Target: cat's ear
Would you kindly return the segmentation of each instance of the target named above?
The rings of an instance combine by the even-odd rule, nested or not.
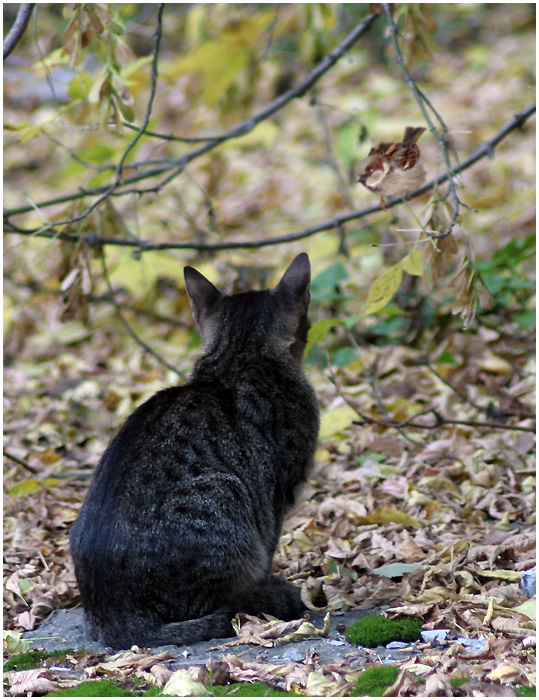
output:
[[[282,295],[304,303],[306,309],[310,299],[309,291],[311,276],[311,271],[309,258],[306,253],[300,253],[291,263],[278,284],[272,292],[280,297]]]
[[[184,277],[187,291],[195,320],[199,323],[215,309],[219,301],[224,295],[208,280],[199,272],[189,266],[184,267]]]

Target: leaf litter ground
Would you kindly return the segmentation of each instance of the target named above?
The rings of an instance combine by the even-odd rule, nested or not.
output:
[[[276,571],[302,586],[312,608],[326,605],[332,611],[384,609],[387,616],[403,613],[421,618],[424,629],[449,629],[454,641],[442,646],[416,645],[399,661],[401,693],[422,694],[425,683],[445,688],[453,678],[470,677],[470,683],[504,684],[534,684],[535,657],[528,645],[535,626],[527,615],[514,609],[526,601],[519,585],[520,575],[535,564],[533,439],[531,433],[450,424],[430,431],[403,429],[406,438],[384,425],[357,425],[361,415],[382,418],[381,406],[399,421],[427,406],[436,406],[457,419],[477,418],[477,412],[424,364],[417,351],[399,346],[364,350],[355,365],[326,370],[308,369],[320,395],[324,439],[318,453],[318,466],[305,491],[305,499],[286,522],[275,560]],[[80,507],[90,473],[118,422],[148,395],[166,383],[164,374],[136,348],[110,362],[99,355],[109,338],[99,329],[93,336],[92,345],[70,346],[47,361],[28,367],[21,392],[22,369],[8,366],[5,425],[10,452],[33,468],[32,474],[13,462],[6,473],[6,536],[5,540],[7,627],[30,631],[54,609],[78,603],[78,593],[68,549],[68,531]],[[456,365],[436,367],[451,386],[475,390],[474,402],[484,405],[492,395],[519,419],[510,418],[507,423],[524,424],[522,417],[531,414],[533,381],[527,343],[507,343],[503,333],[479,332],[474,337],[453,334],[453,351],[466,347],[468,356]],[[233,681],[259,680],[312,695],[349,693],[362,666],[378,656],[345,647],[332,664],[309,643],[291,661],[263,659],[262,646],[248,659],[239,647],[207,654]],[[113,663],[97,656],[111,678],[132,677],[132,666]],[[483,648],[468,650],[454,639],[482,638]],[[371,378],[365,368],[376,363],[382,368],[374,395]],[[84,651],[71,654],[73,669],[85,658]],[[44,676],[53,684],[62,676],[50,670]],[[339,625],[339,616],[333,616],[332,627]],[[87,470],[76,471],[81,460]],[[39,638],[39,629],[27,636]]]

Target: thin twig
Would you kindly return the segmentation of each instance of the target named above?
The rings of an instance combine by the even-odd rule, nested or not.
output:
[[[385,416],[386,420],[392,422],[390,417],[383,405],[381,398],[377,390],[374,378],[374,372],[370,371],[367,378],[372,390],[373,396],[382,414]],[[401,436],[407,441],[416,446],[421,446],[421,443],[411,438],[404,432],[400,426],[395,425],[394,427]]]
[[[7,458],[14,462],[23,467],[31,473],[35,475],[39,474],[39,470],[33,467],[26,462],[20,459],[4,448],[3,451],[3,455]]]
[[[3,42],[3,61],[11,54],[22,37],[27,27],[34,7],[36,3],[22,3],[18,11],[16,18],[12,27]]]
[[[455,393],[461,400],[470,405],[478,411],[485,414],[490,417],[496,417],[501,418],[504,416],[503,412],[491,405],[485,407],[477,404],[467,397],[464,393],[460,391],[440,375],[430,362],[428,355],[425,355],[424,360],[425,364],[428,368],[438,379]]]
[[[166,3],[159,3],[158,8],[153,55],[151,73],[151,84],[150,93],[145,116],[143,123],[138,132],[134,137],[125,150],[118,164],[116,172],[116,185],[120,184],[121,180],[123,166],[130,152],[138,142],[144,133],[149,123],[157,88],[158,68],[158,62],[160,45],[162,33],[162,17]]]
[[[25,235],[34,235],[41,237],[75,241],[85,237],[88,245],[110,245],[139,247],[141,251],[182,249],[205,251],[248,248],[257,248],[291,242],[306,238],[323,231],[339,228],[343,223],[362,218],[368,215],[382,211],[381,205],[374,205],[342,215],[330,220],[294,233],[252,241],[224,241],[216,243],[204,243],[170,242],[154,243],[147,241],[134,242],[115,238],[100,238],[91,233],[84,236],[73,233],[60,233],[44,227],[40,229],[23,229],[9,221],[9,217],[31,211],[34,207],[29,205],[5,211],[5,231]],[[523,125],[537,110],[534,103],[518,113],[492,137],[478,146],[475,152],[454,169],[454,175],[464,171],[485,157],[492,157],[495,147],[513,131]],[[104,188],[97,188],[75,195],[68,195],[36,204],[38,209],[82,197],[86,194],[95,195]],[[448,180],[448,173],[443,174],[427,182],[412,194],[409,198],[415,198]],[[386,210],[406,200],[405,196],[386,199]],[[154,172],[162,173],[162,169]],[[432,239],[436,236],[429,234]],[[138,179],[144,179],[144,175]]]
[[[157,322],[184,329],[193,330],[193,325],[155,312],[122,302],[117,301],[116,295],[123,290],[113,290],[113,297],[109,294],[96,295],[92,294],[86,295],[87,300],[92,303],[105,303]],[[4,272],[4,279],[18,288],[29,290],[35,293],[44,294],[48,294],[52,296],[63,296],[64,292],[60,289],[44,287],[36,283],[22,281],[15,279],[10,273]]]
[[[104,252],[102,248],[99,249],[100,253],[104,277],[109,290],[110,298],[115,307],[118,317],[131,337],[147,352],[153,356],[165,366],[179,376],[183,378],[183,373],[171,364],[156,351],[138,336],[125,317],[120,307],[115,299],[107,268]]]
[[[356,425],[371,424],[375,424],[395,428],[410,427],[428,430],[436,429],[446,424],[451,425],[463,425],[473,427],[479,427],[535,433],[535,427],[519,426],[511,426],[503,423],[493,422],[485,422],[470,420],[456,420],[447,418],[441,415],[436,409],[431,408],[420,412],[423,414],[430,412],[435,416],[435,421],[432,425],[412,422],[413,418],[403,421],[383,420],[377,419],[362,415],[362,421],[352,421]]]
[[[457,193],[457,185],[455,181],[455,171],[451,163],[448,149],[449,139],[448,130],[443,119],[426,96],[417,86],[406,67],[399,45],[397,37],[398,31],[392,13],[392,6],[388,3],[382,3],[383,8],[386,15],[397,60],[406,81],[413,93],[425,119],[441,150],[446,169],[448,184],[448,192],[443,198],[449,197],[453,210],[448,226],[443,232],[431,237],[437,239],[447,237],[454,227],[460,211],[460,206],[465,206],[460,200]],[[441,128],[442,137],[438,132],[430,117],[427,106],[435,116]]]
[[[162,31],[162,16],[165,3],[160,3],[158,7],[157,25],[155,35],[154,51],[151,75],[151,87],[145,120],[143,125],[140,130],[131,141],[124,151],[116,168],[115,179],[96,200],[79,215],[67,220],[52,223],[48,222],[48,226],[63,226],[83,220],[105,200],[122,184],[122,169],[125,161],[129,153],[141,137],[145,128],[148,124],[155,95],[157,82],[157,70],[159,49]]]
[[[123,180],[123,185],[129,185],[144,179],[159,175],[172,169],[174,172],[159,186],[162,187],[184,170],[188,163],[211,150],[223,142],[249,133],[261,122],[271,117],[294,99],[303,97],[308,90],[344,56],[351,47],[369,28],[376,19],[377,15],[367,15],[339,45],[323,59],[319,65],[300,83],[283,94],[258,113],[237,125],[220,136],[214,138],[198,148],[176,159],[167,159],[161,166],[130,177]],[[92,210],[106,197],[110,195],[116,188],[117,184],[113,184],[87,190],[37,204],[37,208],[79,199],[83,196],[99,196],[97,202],[92,205]],[[48,222],[49,227],[64,225],[79,220],[89,213],[88,209],[81,216],[66,222]],[[6,216],[23,213],[32,209],[32,207],[20,207],[5,212]]]

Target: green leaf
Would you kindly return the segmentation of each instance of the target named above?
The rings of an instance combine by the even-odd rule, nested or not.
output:
[[[114,148],[104,143],[97,143],[91,147],[80,152],[80,157],[84,160],[95,165],[99,165],[108,160],[112,159],[115,154]]]
[[[445,350],[437,357],[436,362],[444,364],[457,365],[459,364],[454,356],[450,351]]]
[[[326,319],[316,322],[314,322],[309,330],[305,354],[307,354],[316,343],[325,338],[329,331],[336,326],[345,324],[340,319],[334,318]]]
[[[409,274],[419,277],[423,275],[423,250],[417,249],[414,250],[402,260],[401,260],[400,264],[403,270]]]
[[[9,495],[15,497],[19,497],[31,494],[36,492],[40,490],[41,486],[40,482],[36,479],[30,478],[18,483],[9,490]]]
[[[52,477],[41,480],[39,480],[32,478],[27,479],[13,486],[9,491],[9,495],[15,497],[20,497],[32,494],[40,490],[41,488],[55,486],[64,482],[64,480]]]
[[[356,349],[352,347],[341,347],[334,352],[331,359],[333,365],[340,367],[344,367],[359,359],[358,353]]]
[[[87,72],[81,72],[74,76],[70,82],[68,88],[68,95],[74,99],[85,99],[88,95],[92,84],[92,80],[90,76]]]
[[[272,148],[281,132],[280,128],[273,121],[265,121],[258,124],[251,132],[225,143],[221,148],[222,151],[240,148],[250,148],[255,147]]]
[[[348,279],[348,273],[342,262],[338,262],[331,265],[316,276],[311,283],[311,293],[316,293],[329,288],[333,288],[342,281]]]
[[[23,632],[11,630],[3,630],[3,636],[4,650],[11,654],[19,654],[28,651],[31,645],[31,640],[22,639]]]
[[[378,277],[372,284],[368,294],[364,316],[372,314],[378,311],[388,304],[401,284],[403,272],[400,264],[397,264]]]
[[[384,576],[390,578],[400,578],[406,573],[410,573],[418,569],[422,568],[422,565],[416,564],[410,564],[397,562],[388,565],[372,569],[369,569],[369,572],[378,575]]]

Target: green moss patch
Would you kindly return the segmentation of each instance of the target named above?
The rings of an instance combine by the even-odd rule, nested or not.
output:
[[[352,696],[360,696],[381,697],[387,688],[395,682],[399,674],[399,668],[392,666],[377,666],[366,669],[359,678],[353,690],[350,694]]]
[[[345,632],[346,640],[353,644],[370,647],[382,646],[392,641],[412,642],[420,639],[420,634],[422,623],[420,619],[404,616],[390,620],[379,614],[364,617],[358,620],[349,627]]]
[[[276,690],[262,683],[236,683],[223,686],[213,686],[209,689],[215,697],[222,697],[226,696],[237,697],[298,697],[293,693]]]
[[[105,697],[114,696],[121,697],[132,696],[135,694],[123,689],[115,683],[109,680],[99,680],[97,681],[85,681],[75,687],[62,689],[46,695],[48,697],[66,696],[69,697]]]
[[[515,695],[518,697],[537,697],[537,690],[535,686],[526,686],[522,685],[514,688]]]
[[[72,697],[140,697],[141,694],[123,689],[119,684],[109,680],[100,680],[96,681],[86,681],[75,687],[63,689],[49,694],[46,697],[57,697],[61,696]],[[297,694],[276,690],[262,683],[237,683],[221,686],[208,686],[207,696],[224,697],[297,697]],[[161,697],[163,692],[161,687],[156,686],[143,693],[141,697]]]
[[[3,666],[4,672],[11,671],[17,671],[33,669],[41,665],[44,660],[51,658],[65,657],[68,654],[72,653],[74,650],[60,650],[53,652],[48,652],[36,650],[32,650],[15,656],[6,661]]]

